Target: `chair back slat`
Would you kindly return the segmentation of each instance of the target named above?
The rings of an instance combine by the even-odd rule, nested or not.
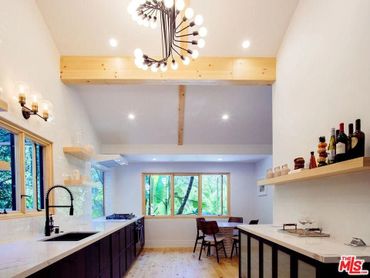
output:
[[[229,218],[228,222],[243,223],[243,217],[229,217]]]
[[[196,218],[196,225],[198,230],[201,230],[201,222],[205,222],[205,218],[201,217],[197,217],[199,218]]]
[[[214,235],[218,233],[219,232],[219,228],[217,222],[215,221],[204,221],[206,222],[202,222],[202,225],[201,223],[203,233],[207,235]]]

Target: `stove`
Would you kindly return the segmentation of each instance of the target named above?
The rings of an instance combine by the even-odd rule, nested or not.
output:
[[[114,214],[107,216],[106,217],[107,220],[129,220],[134,218],[136,216],[132,213],[126,214],[118,214],[114,213]]]

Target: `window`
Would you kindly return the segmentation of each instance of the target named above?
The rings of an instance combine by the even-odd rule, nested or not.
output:
[[[43,148],[40,144],[36,143],[30,139],[26,137],[25,144],[25,153],[24,151],[25,168],[26,204],[26,208],[29,210],[35,210],[39,211],[44,208],[44,203],[43,170]]]
[[[222,174],[220,175],[202,175],[202,215],[228,215],[228,207],[227,196],[228,184],[227,175]]]
[[[45,190],[53,183],[52,170],[52,143],[6,120],[0,118],[0,213],[0,219],[17,216],[16,217],[32,215],[36,214],[44,208],[44,198]]]
[[[198,209],[199,205],[198,196],[199,176],[189,175],[191,176],[186,176],[174,175],[174,206],[176,215],[198,215]]]
[[[150,175],[145,175],[145,215],[151,215],[155,216],[157,215],[168,216],[172,214],[171,209],[171,193],[170,195],[171,187],[170,185],[171,181],[171,176],[166,174],[156,175],[152,175],[148,174]]]
[[[98,168],[92,167],[90,173],[91,179],[94,185],[92,189],[92,218],[96,218],[104,216],[105,212],[104,211],[104,172]]]
[[[145,173],[143,176],[143,211],[146,216],[213,216],[227,216],[230,214],[229,205],[229,188],[230,190],[229,174],[225,173],[215,174],[201,173],[179,174],[149,174]]]
[[[0,209],[2,213],[4,210],[11,210],[15,211],[17,207],[16,194],[16,183],[15,154],[15,135],[9,131],[3,128],[0,128]]]

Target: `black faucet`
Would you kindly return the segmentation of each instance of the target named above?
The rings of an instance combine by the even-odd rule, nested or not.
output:
[[[54,227],[53,222],[50,226],[49,208],[70,208],[70,210],[69,215],[73,215],[74,208],[73,207],[73,196],[71,192],[67,187],[61,185],[57,185],[52,187],[47,191],[46,196],[46,206],[45,210],[46,210],[45,230],[45,236],[50,236],[50,235],[53,230],[55,226]],[[71,204],[69,205],[49,205],[49,193],[56,188],[62,188],[66,190],[69,194],[70,196]]]

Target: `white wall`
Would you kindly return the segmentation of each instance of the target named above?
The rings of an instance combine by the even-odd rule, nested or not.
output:
[[[115,169],[113,174],[112,207],[112,212],[125,213],[132,212],[138,215],[142,215],[142,189],[141,172],[230,172],[231,192],[231,214],[235,216],[243,216],[245,222],[260,217],[259,211],[256,208],[256,197],[257,193],[256,188],[255,165],[244,163],[134,163],[121,167]],[[148,246],[159,247],[191,246],[194,242],[195,234],[195,219],[166,219],[146,219],[146,240]]]
[[[4,90],[2,97],[9,102],[9,112],[1,112],[0,116],[5,118],[50,140],[54,143],[54,172],[55,184],[63,184],[63,174],[69,174],[71,170],[76,168],[86,173],[88,166],[75,159],[65,156],[62,150],[64,146],[71,144],[77,131],[82,130],[83,134],[83,144],[93,144],[97,149],[98,143],[87,116],[77,95],[69,88],[61,83],[59,77],[59,53],[54,44],[37,6],[33,0],[2,0],[0,12],[0,85]],[[54,121],[46,123],[40,119],[33,117],[28,120],[23,119],[19,104],[11,98],[16,94],[15,88],[18,81],[26,82],[31,88],[43,94],[43,96],[54,104]],[[26,231],[42,231],[42,219],[26,219],[18,226],[15,220],[0,221],[0,231],[4,231],[2,225],[7,226],[6,235],[12,234],[8,227],[14,227],[13,231],[18,229],[21,234]],[[89,213],[90,205],[87,201],[90,190],[75,187],[74,191],[77,216],[68,218],[68,222]],[[30,225],[31,221],[36,221],[34,225]],[[63,199],[61,193],[59,198]]]
[[[277,80],[273,89],[273,133],[274,165],[281,165],[287,163],[292,167],[293,159],[298,156],[303,156],[308,159],[310,150],[316,151],[319,136],[324,135],[328,138],[331,127],[337,127],[340,122],[351,123],[357,118],[362,118],[364,132],[370,136],[370,114],[369,110],[370,98],[370,38],[369,34],[370,18],[370,2],[366,0],[333,0],[323,1],[301,0],[292,19],[277,58]],[[319,222],[325,230],[340,241],[349,241],[352,235],[362,237],[370,243],[370,174],[357,174],[323,179],[310,182],[276,186],[274,196],[274,222],[278,224],[285,222],[296,222],[301,216],[308,216]],[[370,144],[367,142],[366,153],[370,155]]]
[[[257,196],[256,203],[256,208],[259,214],[260,224],[269,224],[273,223],[273,198],[274,188],[270,186],[266,186],[266,195],[261,196]],[[257,162],[255,165],[255,175],[257,180],[266,178],[266,170],[272,167],[272,156],[269,157]],[[258,186],[257,188],[256,190],[258,190]]]

